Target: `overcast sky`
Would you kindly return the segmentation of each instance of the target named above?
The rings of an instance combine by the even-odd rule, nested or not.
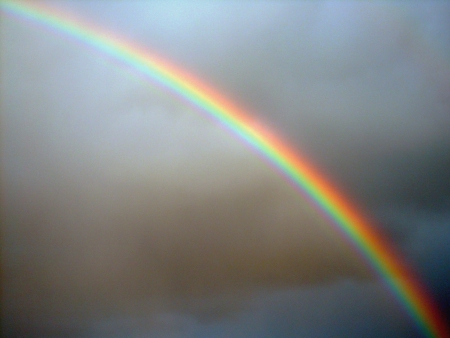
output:
[[[55,31],[2,14],[1,31],[2,204],[4,292],[2,317],[8,336],[163,337],[422,337],[420,330],[366,261],[324,216],[240,140],[204,116],[198,110],[156,84],[145,80],[82,44]],[[93,23],[165,58],[191,72],[276,131],[311,161],[367,214],[416,271],[445,314],[450,319],[450,17],[450,5],[444,2],[254,2],[54,1],[47,4],[85,22]]]

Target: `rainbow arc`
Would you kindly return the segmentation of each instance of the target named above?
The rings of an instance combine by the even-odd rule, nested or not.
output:
[[[192,75],[167,61],[143,49],[98,28],[78,21],[41,4],[29,2],[15,2],[5,1],[0,3],[2,11],[11,16],[38,24],[64,34],[117,61],[150,81],[166,88],[175,94],[199,108],[202,112],[222,125],[248,144],[289,180],[298,190],[309,198],[332,221],[335,226],[365,258],[381,277],[391,291],[427,337],[450,337],[450,332],[444,320],[431,299],[416,277],[408,269],[400,257],[375,230],[352,203],[345,197],[315,168],[304,158],[278,136],[210,87]]]

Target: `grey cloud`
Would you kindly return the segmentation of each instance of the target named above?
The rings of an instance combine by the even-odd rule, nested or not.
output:
[[[414,325],[401,309],[393,304],[384,287],[378,283],[357,283],[353,281],[343,280],[335,283],[315,287],[291,288],[283,290],[264,289],[259,291],[257,297],[247,301],[247,308],[231,315],[212,320],[190,313],[161,313],[154,317],[144,316],[118,316],[95,322],[83,330],[78,331],[79,336],[88,337],[119,337],[125,335],[129,337],[140,337],[150,335],[154,337],[279,337],[304,336],[327,337],[331,335],[340,337],[355,336],[378,337],[420,337],[420,333],[415,329]],[[218,301],[223,304],[223,299]]]
[[[270,3],[259,6],[219,3],[203,7],[180,6],[185,15],[174,15],[163,6],[157,8],[159,26],[164,26],[164,16],[168,29],[148,28],[147,34],[136,38],[152,45],[153,37],[168,42],[167,46],[156,44],[155,48],[208,80],[251,111],[266,120],[291,142],[322,166],[351,193],[359,197],[363,203],[379,203],[401,199],[408,203],[443,204],[449,195],[446,173],[447,157],[450,141],[447,133],[450,123],[448,90],[450,75],[447,48],[448,44],[442,34],[446,29],[445,15],[449,7],[442,3],[425,4],[345,3]],[[154,12],[149,9],[145,15],[153,16]],[[411,180],[417,188],[411,192]],[[390,187],[385,190],[379,186]]]
[[[211,307],[207,301],[204,309],[191,308],[193,300],[236,292],[248,295],[257,287],[277,287],[321,283],[345,276],[360,279],[372,278],[372,273],[348,244],[333,231],[327,221],[253,153],[214,124],[201,118],[157,89],[143,90],[140,83],[100,61],[65,40],[57,47],[54,38],[37,31],[29,31],[15,22],[7,21],[10,30],[3,56],[6,71],[2,117],[5,129],[3,189],[4,275],[4,314],[10,330],[24,330],[31,334],[66,332],[124,313],[139,314],[182,309],[186,311],[209,312]],[[30,43],[34,45],[29,54],[23,52]],[[240,308],[237,299],[231,308]],[[37,47],[40,53],[30,53]]]
[[[251,172],[220,173],[219,185],[210,177],[207,182],[215,187],[199,189],[198,185],[206,181],[202,172],[195,172],[176,179],[167,171],[153,173],[149,169],[147,182],[140,176],[133,178],[129,172],[124,176],[118,175],[111,179],[89,171],[50,180],[31,183],[24,181],[6,184],[4,191],[7,197],[4,208],[4,288],[4,311],[20,322],[26,318],[29,323],[46,323],[50,318],[64,320],[98,314],[107,317],[130,307],[137,311],[159,311],[163,309],[177,309],[186,302],[189,311],[189,299],[207,297],[231,291],[248,291],[257,286],[274,286],[310,284],[335,279],[341,276],[368,278],[371,274],[351,249],[330,230],[329,226],[289,191],[288,187],[267,173],[256,176],[258,169],[241,162]],[[233,184],[221,187],[224,174]],[[192,187],[184,182],[196,182]]]

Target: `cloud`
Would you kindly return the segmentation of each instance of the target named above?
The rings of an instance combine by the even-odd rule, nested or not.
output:
[[[74,327],[74,332],[86,337],[138,337],[151,335],[153,337],[264,337],[308,336],[321,337],[337,336],[398,337],[420,337],[413,323],[395,303],[384,287],[378,283],[359,283],[347,280],[343,280],[335,283],[311,287],[282,289],[261,289],[254,298],[246,300],[246,308],[211,319],[211,315],[214,311],[211,300],[207,302],[207,311],[201,313],[165,312],[152,316],[145,314],[138,316],[125,314],[96,321],[82,329]],[[236,298],[223,297],[216,300],[221,309],[224,303],[232,305]],[[193,306],[199,308],[206,305],[201,303]]]
[[[219,2],[205,5],[148,4],[144,6],[116,4],[106,11],[99,5],[72,5],[83,16],[98,20],[106,27],[124,31],[135,40],[182,65],[224,92],[241,105],[270,124],[290,142],[321,166],[346,190],[367,205],[404,198],[408,201],[423,203],[422,191],[431,204],[443,204],[449,193],[445,171],[450,140],[448,136],[449,83],[448,42],[443,34],[446,30],[448,5],[441,3],[426,4],[345,3],[265,3],[260,5]],[[433,190],[421,185],[414,193],[408,192],[412,179],[416,182],[432,181]],[[122,23],[129,17],[143,18],[135,25]]]
[[[124,313],[140,314],[181,309],[208,313],[212,306],[197,310],[192,308],[191,301],[237,292],[250,295],[255,288],[316,284],[351,276],[358,279],[371,278],[371,271],[321,215],[251,151],[216,125],[204,119],[157,88],[150,88],[99,60],[69,41],[55,42],[55,37],[32,31],[16,22],[6,20],[9,31],[7,48],[4,53],[6,88],[2,115],[6,131],[4,149],[4,281],[4,314],[12,331],[23,326],[38,335],[39,330],[63,330]],[[231,308],[240,308],[237,299]]]

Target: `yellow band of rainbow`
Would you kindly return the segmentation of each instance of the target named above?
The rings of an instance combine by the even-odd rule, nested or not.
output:
[[[357,209],[328,182],[323,175],[277,136],[216,92],[193,76],[156,56],[116,37],[88,24],[79,22],[40,4],[25,2],[2,1],[1,8],[4,13],[34,22],[56,30],[79,41],[125,65],[146,78],[165,87],[196,106],[251,146],[283,174],[300,191],[305,194],[336,224],[339,231],[362,253],[427,337],[450,337],[450,332],[445,322],[425,290],[407,268],[405,264],[381,236],[374,230]]]

